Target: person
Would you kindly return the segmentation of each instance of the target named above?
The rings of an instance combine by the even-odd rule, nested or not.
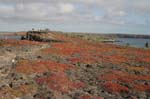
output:
[[[25,40],[26,38],[23,36],[21,36],[21,40]]]
[[[129,47],[130,45],[130,43],[126,43],[126,46]]]
[[[146,49],[147,48],[149,48],[149,45],[147,41],[145,44]]]

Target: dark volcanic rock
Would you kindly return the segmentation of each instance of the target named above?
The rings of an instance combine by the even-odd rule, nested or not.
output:
[[[54,34],[43,31],[28,31],[26,35],[26,37],[24,37],[25,39],[35,41],[48,42],[60,42],[62,41],[57,39],[52,35]]]

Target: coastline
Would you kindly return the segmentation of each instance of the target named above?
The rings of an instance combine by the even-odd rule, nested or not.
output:
[[[59,98],[67,97],[69,99],[75,98],[80,99],[83,97],[90,97],[93,99],[99,98],[98,99],[110,98],[112,99],[118,97],[124,98],[128,97],[132,98],[132,96],[141,98],[150,96],[144,94],[148,94],[150,88],[148,84],[150,76],[149,74],[150,54],[150,50],[146,49],[137,48],[129,47],[124,47],[107,43],[96,42],[89,40],[82,39],[78,37],[73,37],[67,36],[63,34],[57,33],[53,33],[53,36],[56,38],[66,42],[44,42],[24,40],[15,40],[10,39],[0,40],[0,53],[1,57],[0,64],[0,77],[1,91],[0,89],[1,96],[6,97],[12,98],[17,97],[28,97],[29,99],[36,96],[36,98],[47,98],[47,96],[51,97],[56,99],[59,93]],[[6,90],[7,94],[3,94]],[[78,92],[78,96],[76,95]]]

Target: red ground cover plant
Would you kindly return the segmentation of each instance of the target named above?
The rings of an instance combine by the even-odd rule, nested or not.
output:
[[[138,54],[138,50],[136,53],[128,55],[136,50],[135,49],[130,51],[129,49],[123,49],[115,47],[114,48],[111,44],[109,47],[104,45],[103,46],[99,44],[95,45],[95,44],[88,43],[84,43],[82,44],[84,45],[80,46],[82,43],[78,42],[74,43],[76,44],[72,43],[56,44],[53,45],[53,48],[45,50],[43,51],[48,52],[52,54],[55,53],[59,55],[70,56],[71,56],[77,53],[81,56],[77,57],[71,57],[69,60],[73,63],[81,62],[82,63],[95,63],[99,62],[103,60],[105,62],[114,64],[119,65],[123,63],[128,63],[132,60],[134,60],[135,63],[144,62],[149,62],[150,60],[150,56],[148,51],[146,55],[143,51],[144,50],[140,51],[139,50],[140,54]],[[143,52],[142,56],[138,59],[139,58],[134,59],[130,59],[129,56],[131,56],[131,55],[136,57],[136,55],[141,55],[142,51]],[[111,53],[110,55],[108,54]]]
[[[75,54],[73,53],[77,53],[77,50],[65,49],[59,49],[53,48],[50,48],[42,50],[44,52],[42,53],[49,54],[53,54],[63,56],[69,56]]]
[[[135,63],[140,63],[138,62],[142,63],[140,62],[146,63],[150,63],[150,51],[149,50],[139,49],[131,48],[127,48],[129,49],[125,49],[127,50],[125,54],[129,56],[133,55],[132,56],[135,58],[131,58],[132,61],[133,59]]]
[[[113,63],[114,64],[119,64],[123,63],[128,62],[128,59],[126,57],[119,55],[113,55],[111,56],[107,56],[109,62]]]
[[[68,59],[73,63],[79,63],[77,62],[89,64],[99,63],[103,61],[104,62],[115,64],[119,65],[119,64],[128,62],[128,59],[124,57],[116,55],[110,56],[104,56],[100,54],[94,55],[96,54],[92,54],[88,55],[90,54],[85,55],[87,54],[82,55],[81,53],[80,57],[76,58],[77,57],[73,58],[75,57]]]
[[[78,88],[76,89],[80,88],[85,87],[85,84],[82,82],[77,82],[79,83],[73,82],[72,82],[64,72],[56,72],[54,73],[50,76],[49,77],[45,77],[37,78],[36,81],[38,84],[44,84],[48,85],[48,87],[55,91],[62,93],[69,93],[71,89],[72,90],[74,89]]]
[[[35,45],[39,45],[44,43],[32,41],[26,40],[21,40],[7,39],[1,39],[0,42],[1,42],[0,46],[22,46]]]
[[[138,84],[134,84],[133,87],[134,90],[137,91],[141,91],[145,92],[146,91],[150,91],[150,85]]]
[[[145,58],[140,58],[139,61],[146,63],[150,63],[150,57],[143,57]]]
[[[76,82],[72,83],[72,86],[78,89],[81,88],[85,87],[87,85],[85,83],[80,81],[81,82]]]
[[[36,82],[39,84],[47,84],[52,90],[64,93],[68,93],[69,91],[72,87],[72,85],[71,87],[72,83],[68,78],[63,72],[59,72],[55,73],[48,77],[44,77],[36,79]]]
[[[129,89],[128,88],[117,83],[109,82],[105,82],[103,85],[105,89],[109,92],[114,92],[118,93],[125,92],[129,92]]]
[[[96,63],[102,60],[105,62],[114,64],[119,65],[123,63],[130,63],[130,61],[134,61],[136,63],[142,62],[146,62],[149,63],[150,61],[150,52],[147,50],[132,48],[120,47],[115,45],[109,44],[99,43],[91,42],[77,38],[66,37],[66,36],[59,34],[61,35],[54,35],[57,37],[61,39],[67,41],[63,43],[53,43],[51,48],[42,50],[43,53],[48,54],[46,53],[54,54],[62,56],[71,56],[77,53],[81,56],[79,57],[73,57],[69,58],[72,63],[78,63],[76,62],[87,63]],[[95,53],[96,51],[96,55]],[[92,52],[94,53],[91,53]],[[102,56],[104,57],[101,57]],[[134,58],[131,58],[132,57]]]
[[[79,50],[75,48],[74,49],[71,45],[69,49],[68,47],[68,43],[64,43],[60,44],[58,43],[56,44],[51,45],[53,46],[53,48],[43,49],[42,52],[46,54],[54,54],[64,56],[69,56],[73,54],[78,52]]]
[[[93,64],[98,63],[98,59],[95,57],[81,57],[77,58],[71,58],[68,60],[72,63],[80,63],[89,64]]]
[[[150,78],[150,76],[148,75],[138,75],[130,74],[126,72],[117,71],[113,71],[107,74],[105,74],[99,77],[99,80],[111,81],[115,81],[113,80],[120,82],[128,83],[129,84],[137,80],[143,80],[148,81]]]
[[[90,50],[84,45],[85,46],[80,46],[77,44],[66,42],[64,43],[56,43],[51,45],[52,47],[47,49],[43,49],[42,52],[46,54],[49,54],[47,53],[53,54],[65,56],[70,56],[74,54],[79,53],[79,54],[88,50]]]
[[[92,64],[100,62],[103,60],[103,62],[108,63],[114,64],[118,65],[126,63],[130,63],[132,60],[134,63],[145,62],[150,62],[150,52],[146,50],[141,49],[129,48],[121,47],[110,44],[99,43],[89,42],[88,41],[75,38],[71,38],[63,36],[64,35],[60,35],[57,37],[64,39],[66,39],[66,42],[60,43],[55,43],[51,44],[52,47],[47,49],[43,49],[42,52],[42,53],[49,54],[47,53],[54,54],[61,56],[67,56],[72,63],[79,63],[77,62],[83,63]],[[79,54],[79,57],[74,57],[75,54]],[[140,58],[137,58],[138,57]]]
[[[17,64],[16,68],[15,69],[17,72],[29,74],[36,73],[42,73],[50,71],[60,71],[64,72],[66,70],[73,69],[73,67],[67,64],[59,63],[56,62],[51,60],[47,61],[41,61],[43,60],[37,61],[22,60],[20,60]]]
[[[48,87],[55,91],[62,93],[66,93],[70,92],[71,89],[75,89],[78,88],[76,89],[82,88],[86,86],[84,82],[72,82],[65,73],[66,70],[75,69],[71,66],[66,64],[59,63],[52,61],[48,60],[50,61],[33,61],[25,60],[21,60],[17,63],[16,70],[18,72],[27,74],[38,73],[42,73],[46,72],[51,71],[52,75],[51,75],[47,77],[41,77],[36,79],[36,82],[39,84],[44,84],[48,85]]]
[[[112,72],[105,74],[101,75],[99,78],[100,82],[101,80],[105,81],[105,83],[101,85],[105,88],[106,88],[107,91],[112,92],[110,91],[115,92],[120,92],[124,91],[128,92],[129,91],[128,87],[123,86],[118,83],[123,83],[134,87],[132,88],[137,91],[150,91],[150,87],[149,85],[135,84],[135,81],[148,81],[150,80],[150,76],[148,75],[140,75],[130,74],[126,72],[116,71],[112,71]]]

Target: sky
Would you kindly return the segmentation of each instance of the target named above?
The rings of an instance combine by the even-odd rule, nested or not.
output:
[[[150,34],[150,0],[0,0],[0,31],[16,31],[31,30],[32,28],[39,29],[50,28],[48,29],[54,30],[72,32],[81,32],[102,33],[122,33],[143,34]]]

